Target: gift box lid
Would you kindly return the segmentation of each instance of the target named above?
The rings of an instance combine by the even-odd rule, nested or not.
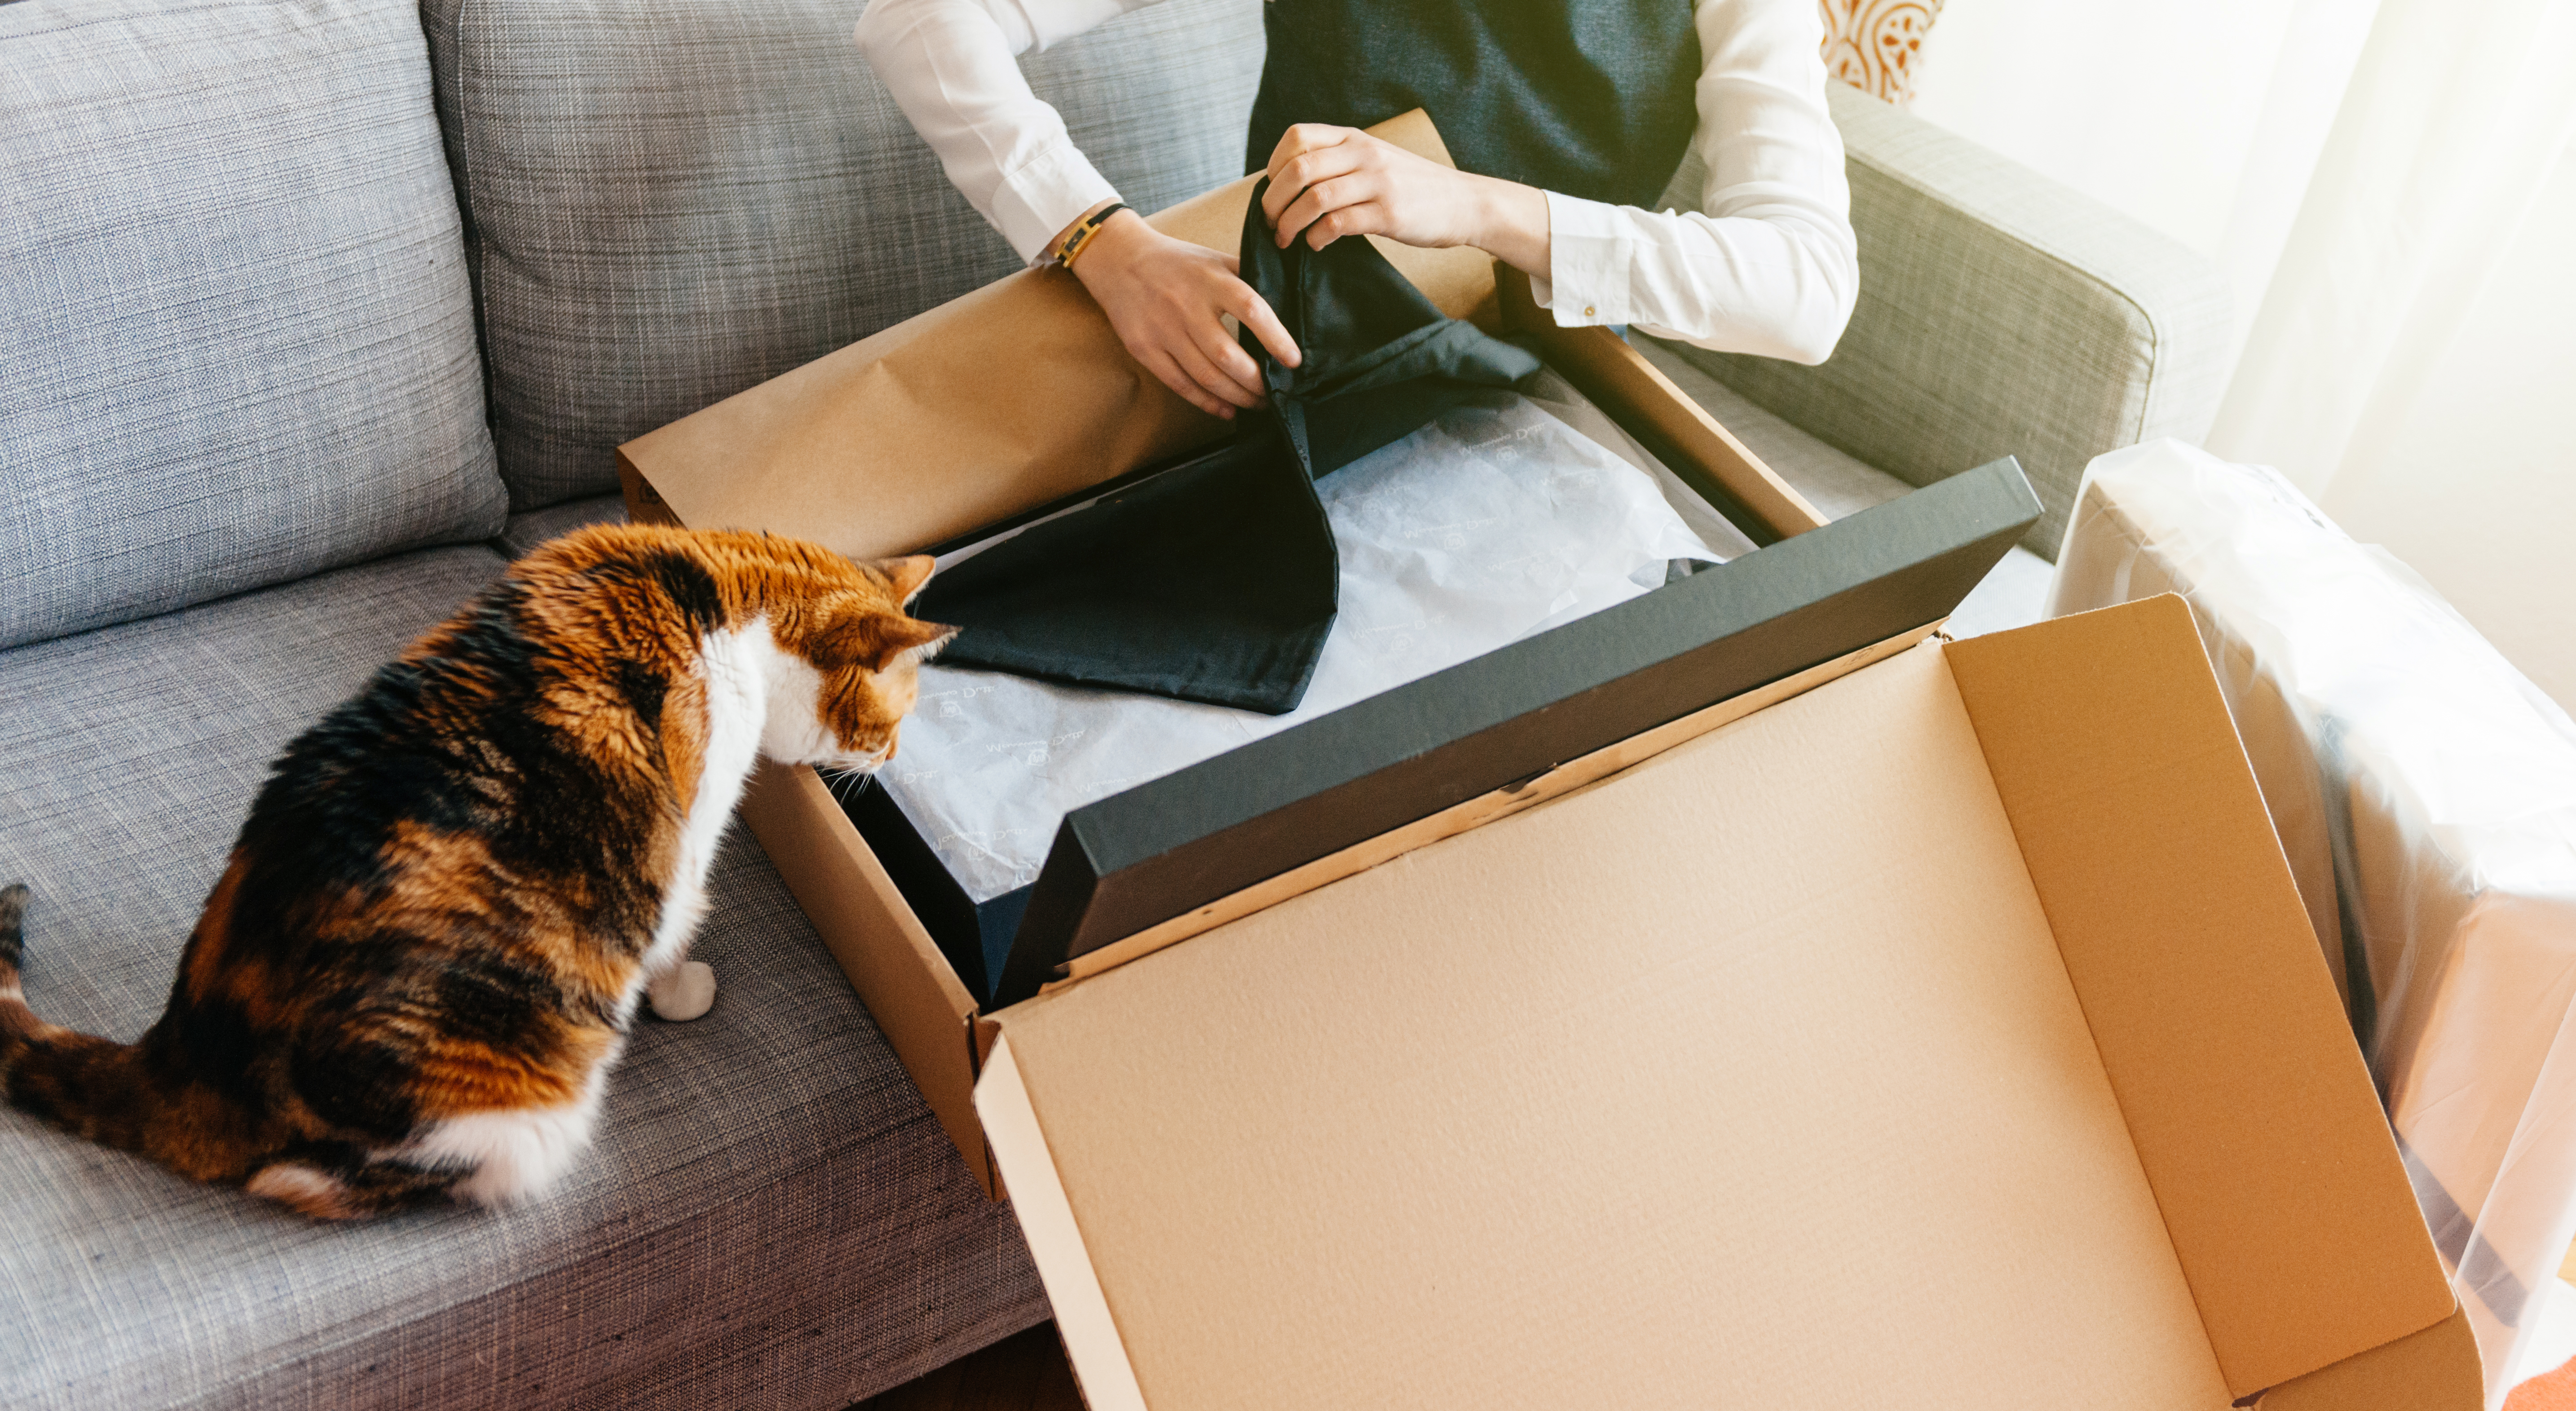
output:
[[[1003,1011],[974,1099],[1093,1408],[1664,1405],[2173,1408],[2476,1407],[2479,1368],[2186,608],[2170,596],[1961,643],[1930,642],[1718,729],[1574,793],[1436,843]]]

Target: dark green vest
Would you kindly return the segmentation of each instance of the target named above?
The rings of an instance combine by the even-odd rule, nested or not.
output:
[[[1300,121],[1364,127],[1419,106],[1427,110],[1460,168],[1586,198],[1642,207],[1656,200],[1678,167],[1697,123],[1694,93],[1702,62],[1689,0],[1264,0],[1268,53],[1248,137],[1247,170],[1263,170],[1285,128]]]

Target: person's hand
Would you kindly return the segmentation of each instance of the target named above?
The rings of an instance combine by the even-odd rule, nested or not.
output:
[[[1226,327],[1223,317],[1231,315],[1286,367],[1298,366],[1300,353],[1276,315],[1256,291],[1238,277],[1238,257],[1162,235],[1132,211],[1120,211],[1096,232],[1070,268],[1108,317],[1132,357],[1178,395],[1209,414],[1230,420],[1238,409],[1259,406],[1264,394],[1258,366]]]
[[[1545,194],[1526,185],[1459,171],[1420,157],[1358,129],[1319,124],[1298,124],[1287,128],[1270,159],[1263,208],[1280,248],[1301,237],[1318,250],[1347,235],[1371,234],[1420,247],[1477,246],[1532,274],[1547,274],[1549,222]]]

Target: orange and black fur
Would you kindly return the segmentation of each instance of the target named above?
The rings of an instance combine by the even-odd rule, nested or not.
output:
[[[182,954],[166,1012],[132,1045],[73,1032],[37,1019],[20,990],[26,888],[0,890],[0,1082],[15,1107],[203,1181],[234,1182],[316,1217],[350,1217],[450,1197],[494,1203],[542,1192],[587,1144],[600,1093],[646,987],[677,967],[704,903],[704,874],[757,751],[787,761],[871,769],[892,755],[921,660],[950,634],[903,610],[931,572],[927,557],[859,564],[807,543],[756,535],[618,526],[583,530],[540,547],[289,745],[264,785]]]

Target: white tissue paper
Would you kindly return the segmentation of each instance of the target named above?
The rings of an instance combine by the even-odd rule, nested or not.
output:
[[[1498,393],[1447,415],[1318,482],[1340,557],[1339,613],[1300,708],[1280,716],[1120,692],[1065,687],[1000,673],[930,666],[923,670],[918,703],[878,780],[974,900],[981,903],[1033,882],[1067,811],[1662,586],[1674,561],[1724,561],[1667,500],[1698,503],[1668,472],[1650,475],[1518,394]]]

